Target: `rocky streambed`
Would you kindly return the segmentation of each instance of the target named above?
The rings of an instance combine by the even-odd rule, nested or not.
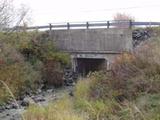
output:
[[[25,112],[26,108],[30,105],[28,104],[38,104],[44,106],[48,105],[49,102],[53,102],[57,100],[62,98],[66,93],[71,95],[72,89],[73,91],[73,86],[65,86],[61,88],[52,88],[44,90],[39,89],[38,91],[37,89],[37,93],[33,95],[33,94],[28,95],[23,98],[22,99],[17,101],[20,107],[20,109],[18,109],[18,107],[14,102],[6,103],[5,105],[1,106],[0,107],[0,120],[21,120],[21,113]]]

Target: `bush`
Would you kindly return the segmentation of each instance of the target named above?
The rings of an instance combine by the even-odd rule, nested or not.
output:
[[[76,86],[74,96],[75,94],[74,105],[76,109],[76,110],[87,113],[89,120],[105,120],[109,118],[112,118],[112,113],[114,113],[114,109],[117,108],[119,108],[113,99],[112,100],[106,99],[105,100],[101,99],[100,95],[100,91],[94,91],[94,95],[92,90],[96,83],[97,85],[98,83],[98,82],[96,78],[100,78],[98,80],[102,79],[105,76],[100,73],[96,72],[89,75],[86,79],[82,80],[79,80]],[[99,90],[101,89],[97,89],[95,90]],[[103,87],[102,85],[101,87]],[[98,77],[95,77],[96,76]]]
[[[19,53],[13,48],[9,45],[4,43],[1,43],[0,51],[0,60],[1,58],[0,67],[0,80],[4,81],[9,87],[13,93],[14,95],[18,97],[20,95],[25,93],[25,91],[35,88],[37,84],[33,84],[40,80],[40,76],[39,72],[35,71],[29,63],[25,62],[23,56]],[[2,89],[0,89],[0,101],[3,102],[9,99],[10,97],[8,94],[8,92],[1,83],[0,85]]]
[[[22,59],[30,63],[31,64],[33,69],[38,72],[43,76],[43,80],[45,81],[39,81],[42,82],[46,81],[49,86],[49,84],[52,85],[59,86],[63,85],[63,71],[62,71],[65,66],[65,65],[69,65],[70,63],[69,55],[65,53],[58,51],[55,46],[53,41],[50,40],[48,32],[39,32],[34,31],[30,32],[17,32],[6,34],[0,33],[0,37],[1,39],[0,41],[7,43],[14,47],[14,51],[15,51],[15,47],[22,55],[21,56]],[[10,55],[16,58],[18,58],[15,53],[10,54]],[[57,70],[56,66],[54,65],[58,65],[58,68]],[[0,63],[3,62],[0,58]],[[8,59],[8,57],[5,57],[5,59]],[[7,51],[8,47],[6,47],[6,49]],[[53,67],[49,67],[49,65],[51,66]]]
[[[160,99],[160,94],[146,94],[148,95],[143,95],[136,99],[136,103],[137,105],[140,109],[140,112],[141,110],[147,120],[159,120],[160,118],[160,112],[159,114],[160,108],[160,101],[159,103]]]
[[[57,62],[53,60],[47,60],[46,62],[45,60],[43,71],[43,78],[46,82],[47,86],[53,86],[58,87],[62,86],[64,82],[63,75],[63,71],[61,69],[60,63]]]
[[[157,41],[151,41],[147,43],[140,47],[142,48],[138,48],[133,52],[135,53],[124,53],[120,55],[115,59],[109,72],[105,72],[95,73],[91,74],[90,79],[92,79],[91,91],[90,95],[94,98],[102,98],[100,99],[113,98],[121,102],[125,99],[130,100],[136,99],[135,98],[144,93],[146,94],[151,93],[159,93],[160,89],[160,65],[159,61],[160,59],[159,48],[160,44],[159,40],[155,40]]]
[[[78,82],[75,93],[75,104],[76,108],[86,112],[89,116],[89,119],[96,120],[150,120],[150,119],[154,120],[158,120],[160,115],[158,111],[159,111],[159,103],[160,99],[159,95],[160,87],[160,65],[159,61],[160,59],[159,48],[160,44],[159,39],[155,41],[151,41],[144,43],[141,47],[136,49],[133,53],[124,53],[118,56],[113,63],[110,71],[102,71],[96,72],[89,74],[87,78]]]
[[[37,61],[37,60],[42,62],[43,63],[43,67],[41,67],[42,71],[43,79],[47,84],[48,85],[56,86],[57,87],[62,86],[64,82],[63,77],[63,72],[62,70],[64,66],[69,64],[70,62],[69,55],[65,53],[63,53],[57,50],[55,46],[54,47],[54,42],[49,39],[48,33],[41,33],[37,35],[32,41],[28,42],[28,45],[26,45],[20,48],[21,53],[24,55],[28,62],[29,61],[34,66]]]

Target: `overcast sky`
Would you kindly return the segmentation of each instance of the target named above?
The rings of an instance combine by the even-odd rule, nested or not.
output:
[[[118,12],[123,13],[129,14],[135,17],[136,21],[160,21],[160,0],[15,0],[15,5],[25,4],[30,7],[30,8],[32,12],[32,25],[44,25],[49,23],[66,22],[87,21],[95,21],[112,20],[114,15]]]

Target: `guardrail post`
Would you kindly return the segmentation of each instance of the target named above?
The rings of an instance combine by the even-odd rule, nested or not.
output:
[[[70,29],[70,25],[68,21],[67,26],[68,31]]]
[[[52,24],[50,22],[49,27],[50,31],[52,31]]]
[[[109,28],[110,24],[108,20],[107,23],[107,28]]]
[[[52,38],[52,24],[50,22],[49,27],[49,36],[51,40]]]
[[[129,20],[129,27],[131,30],[132,26],[132,20]]]
[[[89,22],[86,22],[86,28],[89,29]]]

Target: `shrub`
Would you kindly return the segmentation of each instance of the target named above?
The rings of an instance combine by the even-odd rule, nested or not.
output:
[[[35,88],[37,84],[33,84],[40,80],[40,76],[39,72],[35,71],[29,63],[25,62],[23,56],[19,53],[13,48],[9,45],[4,43],[1,43],[0,52],[1,50],[0,55],[1,62],[0,65],[0,80],[4,81],[9,87],[10,88],[14,95],[18,97],[20,95],[25,93],[25,91]],[[0,85],[2,89],[0,89],[0,100],[1,102],[5,101],[9,99],[8,90],[7,92],[5,87],[0,84]]]
[[[143,93],[158,93],[160,89],[160,64],[157,63],[153,61],[151,62],[146,59],[144,59],[135,55],[127,53],[123,54],[117,58],[112,66],[112,70],[108,72],[104,73],[100,72],[101,73],[95,73],[91,75],[91,80],[92,78],[94,85],[93,83],[91,87],[91,91],[90,95],[94,98],[100,98],[104,99],[109,97],[110,98],[114,98],[120,101],[122,101],[125,99],[131,100],[134,99]]]
[[[25,46],[21,47],[20,48],[21,53],[24,55],[28,62],[29,61],[34,67],[36,62],[37,64],[37,61],[41,61],[43,63],[41,68],[42,70],[43,79],[47,84],[48,85],[56,86],[57,87],[62,86],[64,82],[63,79],[63,72],[62,70],[64,66],[69,64],[70,62],[69,55],[65,53],[58,51],[54,45],[54,42],[49,39],[48,33],[47,33],[43,32],[45,33],[40,33],[29,42]]]
[[[154,120],[158,120],[160,115],[158,111],[159,111],[159,105],[158,101],[160,100],[159,96],[160,86],[160,65],[159,61],[160,57],[159,50],[160,43],[158,39],[155,41],[151,41],[144,43],[141,47],[136,49],[133,53],[124,53],[118,56],[113,63],[110,71],[102,71],[96,72],[89,74],[87,78],[83,80],[78,82],[75,93],[75,105],[77,109],[84,111],[89,114],[89,119],[96,120],[125,120],[148,120],[152,119]]]
[[[60,63],[57,62],[53,60],[47,60],[46,62],[45,60],[43,71],[43,77],[46,82],[47,86],[53,86],[58,87],[62,86],[64,82],[63,75],[63,71],[61,69]]]
[[[95,76],[98,76],[96,77],[100,79],[99,80],[105,76],[100,76],[103,74],[100,74],[97,72],[90,74],[86,79],[83,80],[79,80],[77,84],[75,90],[75,94],[74,105],[76,109],[76,110],[87,113],[88,117],[89,120],[105,120],[112,117],[112,113],[114,112],[114,108],[117,107],[118,107],[115,103],[115,101],[113,100],[106,99],[104,100],[99,97],[100,96],[99,91],[96,91],[97,93],[93,95],[92,92],[93,86],[96,84],[98,84],[98,82]]]
[[[53,41],[50,40],[48,32],[38,32],[35,31],[31,32],[19,32],[11,33],[6,35],[1,33],[0,37],[2,38],[1,41],[10,44],[18,50],[23,56],[22,58],[26,61],[30,63],[33,67],[32,68],[36,71],[42,74],[43,78],[44,81],[40,81],[43,82],[47,82],[48,86],[49,84],[52,85],[59,86],[63,85],[63,71],[62,71],[65,66],[66,65],[70,64],[70,62],[69,55],[65,53],[58,51],[55,46]],[[16,55],[12,54],[10,55],[14,56]],[[2,62],[4,62],[0,60],[0,64]],[[58,67],[58,68],[55,67],[59,66]],[[53,66],[51,67],[48,66]]]
[[[160,118],[160,112],[159,114],[160,108],[160,101],[159,103],[160,99],[160,94],[146,94],[148,95],[143,95],[136,99],[136,102],[135,102],[142,112],[147,120],[159,120]]]

